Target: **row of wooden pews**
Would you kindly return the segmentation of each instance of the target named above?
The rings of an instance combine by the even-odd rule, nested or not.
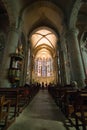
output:
[[[83,90],[79,92],[75,100],[74,107],[74,112],[76,124],[76,129],[79,130],[80,126],[81,125],[83,129],[83,130],[87,130],[87,91],[86,91]],[[82,124],[79,123],[80,120]]]
[[[29,103],[33,98],[38,91],[39,91],[39,87],[35,85],[32,85],[28,87],[9,88],[0,88],[0,128],[2,128],[6,130],[7,127],[15,121],[15,119],[23,110]],[[3,126],[2,123],[3,119],[4,121]]]
[[[0,122],[2,122],[2,126],[0,127],[4,126],[4,130],[7,126],[8,124],[8,118],[10,106],[10,100],[6,100],[5,97],[6,96],[1,96],[0,99]]]
[[[70,86],[61,87],[60,89],[60,87],[50,86],[48,89],[49,93],[51,94],[54,99],[56,103],[64,114],[71,122],[74,126],[75,126],[76,130],[79,130],[81,126],[84,129],[82,130],[87,130],[87,90],[82,89],[82,90],[73,89],[72,90]],[[73,124],[72,119],[73,118],[75,119],[75,123]]]

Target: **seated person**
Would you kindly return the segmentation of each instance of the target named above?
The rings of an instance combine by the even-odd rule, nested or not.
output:
[[[74,90],[78,90],[78,85],[76,81],[72,81],[71,84],[71,89]],[[68,99],[71,105],[73,103],[75,99],[75,95],[73,93],[69,95],[68,98]]]
[[[71,84],[72,89],[78,89],[78,85],[76,81],[72,81]]]

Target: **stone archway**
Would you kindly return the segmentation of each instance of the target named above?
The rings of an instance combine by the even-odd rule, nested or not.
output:
[[[42,83],[43,81],[46,85],[47,82],[47,84],[51,82],[51,83],[56,82],[57,69],[59,68],[57,68],[55,67],[55,63],[57,51],[57,45],[56,45],[58,38],[55,32],[51,29],[47,27],[43,26],[44,27],[40,27],[33,31],[33,32],[30,38],[31,46],[32,63],[32,77],[31,75],[32,79],[32,82],[37,82]],[[56,70],[54,69],[56,68]]]

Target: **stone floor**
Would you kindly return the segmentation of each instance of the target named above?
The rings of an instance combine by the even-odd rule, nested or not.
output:
[[[68,121],[64,116],[58,107],[55,103],[51,96],[49,94],[47,90],[40,90],[38,93],[31,102],[24,110],[19,116],[20,117],[17,117],[15,122],[7,129],[10,130],[77,130],[73,127],[71,127],[71,126],[68,122]]]

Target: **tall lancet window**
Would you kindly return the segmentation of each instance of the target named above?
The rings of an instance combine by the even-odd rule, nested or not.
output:
[[[40,58],[38,58],[38,67],[37,65],[38,70],[36,71],[38,71],[37,76],[41,77],[41,73],[42,63],[42,59]]]
[[[52,76],[53,70],[53,63],[51,58],[38,58],[36,59],[35,60],[35,74],[39,77],[48,77]]]
[[[36,75],[38,71],[38,59],[35,59],[35,67],[34,65],[35,69],[34,67],[35,73]]]
[[[48,58],[47,61],[47,76],[48,78],[51,74],[51,69],[50,58]]]
[[[47,75],[47,68],[46,63],[47,65],[46,60],[46,58],[43,58],[42,63],[42,77],[46,77]]]

